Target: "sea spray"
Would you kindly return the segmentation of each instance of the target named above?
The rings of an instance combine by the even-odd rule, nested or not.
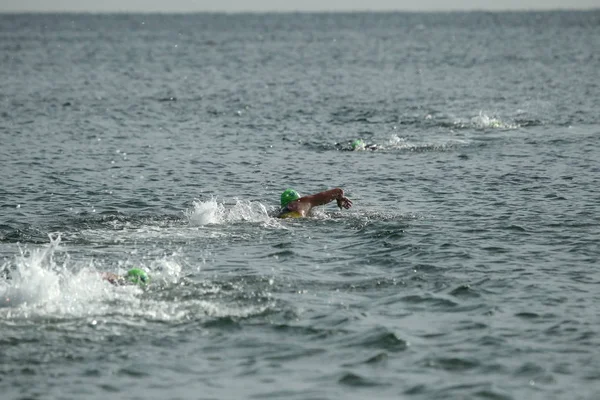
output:
[[[259,202],[255,202],[246,200],[235,199],[236,203],[230,207],[218,202],[214,197],[206,201],[196,200],[193,201],[193,207],[184,212],[191,226],[200,226],[241,222],[243,221],[248,222],[262,223],[266,226],[273,227],[281,227],[281,224],[275,219],[270,216],[270,213],[266,206]]]

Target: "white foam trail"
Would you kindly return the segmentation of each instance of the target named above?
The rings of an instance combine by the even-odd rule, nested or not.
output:
[[[260,222],[265,222],[270,218],[266,207],[259,202],[255,202],[240,200],[236,199],[236,204],[232,208],[228,210],[227,220],[231,222],[239,221]]]
[[[215,224],[220,224],[245,221],[248,222],[257,222],[265,224],[267,226],[274,226],[278,227],[282,226],[275,219],[270,217],[267,209],[262,203],[236,199],[236,204],[228,208],[222,204],[217,202],[215,198],[206,201],[194,200],[192,209],[185,210],[185,214],[191,226],[201,226]]]
[[[433,141],[422,143],[410,142],[405,139],[393,134],[381,148],[385,150],[386,149],[418,151],[429,150],[440,151],[444,151],[454,147],[468,145],[470,141],[454,138],[434,138]]]
[[[250,316],[260,314],[272,307],[272,305],[270,304],[259,306],[253,306],[249,305],[245,306],[226,305],[218,304],[206,301],[198,301],[195,305],[203,310],[206,315],[214,317],[227,317],[231,316],[236,317],[246,318]]]
[[[481,110],[478,115],[470,119],[468,123],[465,123],[465,121],[459,120],[455,121],[454,124],[459,127],[470,127],[478,129],[516,129],[519,127],[517,124],[513,124],[507,123],[495,117],[491,117],[486,114]]]
[[[405,140],[407,139],[403,138],[402,138],[395,134],[394,134],[392,135],[391,135],[386,145],[390,147],[390,148],[399,149],[403,149],[413,147],[415,146],[410,144]]]

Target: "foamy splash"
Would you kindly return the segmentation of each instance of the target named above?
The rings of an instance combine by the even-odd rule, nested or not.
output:
[[[515,129],[519,128],[519,124],[509,123],[501,120],[495,117],[491,117],[482,111],[480,111],[478,115],[469,119],[468,121],[458,120],[454,122],[455,127],[463,128],[488,129]]]
[[[7,318],[27,318],[44,317],[50,315],[57,317],[83,317],[115,313],[115,303],[119,303],[119,311],[127,313],[140,313],[140,295],[145,291],[137,286],[125,286],[117,287],[102,279],[102,268],[96,268],[93,261],[73,262],[60,246],[60,235],[50,235],[50,244],[42,248],[23,250],[15,257],[13,265],[5,264],[2,268],[10,271],[8,279],[0,281],[0,314]],[[182,267],[173,259],[163,258],[153,262],[150,268],[151,272],[152,285],[159,286],[178,282]],[[123,273],[133,266],[124,261],[116,273]],[[56,260],[58,253],[62,262]]]
[[[275,219],[269,216],[269,212],[265,206],[259,202],[255,202],[236,199],[236,204],[228,208],[223,204],[218,202],[214,197],[206,201],[197,200],[193,201],[193,208],[185,210],[185,214],[191,226],[202,226],[214,224],[220,224],[245,221],[262,223],[266,226],[277,227],[281,227],[281,224]]]
[[[122,316],[118,323],[139,325],[141,320],[173,321],[226,316],[243,317],[259,314],[272,307],[272,303],[258,305],[230,304],[203,299],[201,290],[196,298],[188,298],[184,300],[169,296],[156,298],[153,294],[161,292],[165,288],[180,283],[181,265],[171,257],[166,257],[153,261],[149,267],[151,278],[151,283],[147,291],[137,286],[115,286],[102,279],[101,268],[96,268],[91,261],[86,265],[72,262],[60,246],[60,236],[50,237],[50,245],[24,252],[15,257],[14,264],[5,264],[2,268],[11,270],[8,279],[0,280],[0,318],[4,320],[36,320],[49,318],[69,319],[73,318],[82,319],[92,326],[102,326],[109,320],[114,320],[116,315]],[[124,273],[131,265],[124,261],[117,272]],[[58,263],[55,258],[66,259]]]
[[[90,312],[90,305],[106,299],[107,289],[110,283],[103,281],[100,274],[91,266],[80,268],[78,272],[74,272],[66,266],[69,261],[68,257],[61,263],[55,261],[54,256],[59,247],[61,239],[59,235],[50,235],[50,244],[45,248],[22,251],[15,259],[16,268],[11,269],[11,279],[0,282],[0,307],[11,308],[13,313],[17,313],[25,316],[44,314],[71,314],[84,315]]]

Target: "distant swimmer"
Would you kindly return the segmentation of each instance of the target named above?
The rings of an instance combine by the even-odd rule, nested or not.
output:
[[[372,151],[380,149],[379,145],[372,143],[373,144],[368,144],[361,139],[357,139],[350,142],[345,143],[335,143],[336,149],[344,151],[359,151],[370,150]]]
[[[339,188],[335,188],[330,190],[302,197],[294,189],[286,189],[281,195],[281,208],[277,216],[279,218],[299,218],[309,216],[312,207],[324,205],[336,200],[340,211],[342,208],[349,209],[352,205],[352,201],[345,197],[343,190]]]
[[[102,279],[107,281],[114,285],[120,286],[125,285],[134,285],[145,286],[150,283],[150,278],[147,273],[143,270],[138,268],[134,268],[127,271],[126,275],[119,275],[114,273],[106,272],[101,274]]]

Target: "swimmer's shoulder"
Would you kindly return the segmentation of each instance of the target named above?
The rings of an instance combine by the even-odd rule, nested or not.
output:
[[[278,218],[299,218],[303,217],[303,214],[292,205],[292,207],[291,208],[289,204],[284,207],[280,209],[276,216]]]

